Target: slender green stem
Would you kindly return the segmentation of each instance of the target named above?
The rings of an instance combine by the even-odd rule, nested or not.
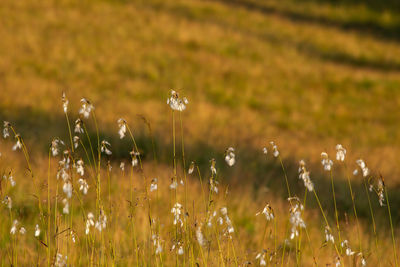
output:
[[[316,198],[317,202],[322,214],[325,221],[327,227],[328,226],[330,229],[329,223],[325,214],[325,212],[324,212],[318,196],[315,190],[315,189],[313,190],[314,194],[315,198]],[[340,262],[343,263],[343,262],[340,256],[341,255],[336,244],[337,243],[334,243],[334,247],[339,258],[340,258]]]
[[[361,253],[362,251],[362,243],[360,230],[360,226],[357,213],[355,202],[355,199],[353,191],[351,182],[348,173],[346,165],[345,166],[345,170],[349,187],[350,192],[352,201],[354,215],[356,220],[357,230],[359,245],[359,249]]]
[[[391,230],[392,243],[393,247],[394,254],[395,266],[398,267],[398,264],[396,244],[394,232],[394,230],[391,213],[390,204],[388,195],[386,186],[384,183],[384,188],[387,205],[389,218]]]
[[[48,267],[52,266],[51,265],[51,240],[51,222],[50,224],[51,216],[51,212],[50,193],[50,181],[51,161],[51,149],[49,149],[48,158],[48,170],[47,189],[47,220],[48,218],[47,225],[47,263]]]
[[[138,159],[142,177],[143,179],[144,186],[148,209],[148,215],[150,231],[149,240],[153,234],[152,220],[151,205],[148,189],[147,182],[147,178],[145,174],[144,173],[141,157],[140,153],[138,153],[137,157]],[[134,146],[136,152],[139,152],[137,144],[133,134],[128,124],[126,124],[126,126]],[[133,168],[132,171],[133,173]]]
[[[95,169],[97,169],[96,161],[94,153],[94,151],[91,140],[88,133],[85,123],[83,123],[84,130],[87,140],[88,140],[91,152],[94,166],[95,166]]]
[[[175,114],[173,109],[172,111],[172,124],[173,142],[173,166],[174,178],[176,179],[177,174],[176,157],[176,139],[175,122]]]
[[[302,228],[300,228],[300,231],[298,241],[299,247],[298,245],[298,250],[296,252],[296,257],[297,263],[295,264],[299,265],[301,261],[301,252],[302,236]],[[306,207],[307,193],[307,188],[306,187],[304,194],[303,207],[304,211]],[[303,212],[302,212],[303,214],[305,213]]]
[[[280,155],[278,156],[282,169],[283,170],[286,183],[286,185],[288,193],[288,197],[291,198],[291,193],[288,180],[287,174],[284,166]]]
[[[72,137],[72,133],[70,124],[68,115],[66,112],[65,114],[68,127],[68,130],[70,139],[71,149],[73,153],[74,151],[74,146]]]
[[[288,230],[289,226],[288,228],[289,221],[286,222],[285,232],[282,251],[281,266],[282,267],[284,262],[286,247],[286,242],[287,244],[286,238],[288,234]]]
[[[337,227],[339,243],[341,244],[341,235],[340,226],[338,218],[338,213],[336,199],[335,192],[335,188],[333,179],[332,170],[330,170],[330,175],[332,191],[334,206],[335,211],[336,227]],[[340,250],[342,253],[342,248],[340,245]]]
[[[363,179],[364,186],[368,201],[370,212],[373,228],[375,243],[376,250],[378,255],[378,259],[380,257],[380,252],[378,242],[378,235],[377,235],[375,219],[370,198],[369,193],[366,182],[366,179]],[[378,266],[380,266],[380,261],[378,260]]]
[[[182,163],[184,179],[184,209],[187,210],[187,185],[186,164],[185,156],[184,139],[184,135],[182,117],[182,112],[179,112],[180,129],[181,133],[181,139],[182,159]],[[185,224],[184,226],[185,228],[185,236],[186,242],[190,245],[189,238],[190,240],[190,231],[188,231],[188,224],[187,220],[184,220]],[[185,246],[184,246],[185,248],[187,247]]]
[[[136,235],[135,225],[133,215],[134,211],[133,206],[134,208],[133,193],[133,186],[134,182],[133,177],[133,171],[134,167],[132,165],[131,167],[131,177],[130,182],[131,180],[130,191],[130,204],[131,214],[130,216],[132,228],[133,241],[134,249],[135,247],[136,262],[136,266],[139,266],[139,257],[137,244]]]
[[[276,218],[272,219],[274,220],[274,250],[275,266],[277,266],[277,225]]]
[[[216,227],[213,227],[215,236],[217,243],[219,253],[222,264],[222,266],[225,266],[225,263],[221,247],[217,232],[218,231],[214,228]]]
[[[232,238],[228,238],[230,239],[230,241],[232,248],[234,258],[236,267],[240,266],[238,264],[238,262],[235,249],[234,244]]]
[[[202,176],[199,168],[197,164],[196,165],[197,171],[199,176],[201,188],[202,190],[203,199],[205,206],[205,212],[207,212],[207,202],[206,200],[204,188],[202,180]]]

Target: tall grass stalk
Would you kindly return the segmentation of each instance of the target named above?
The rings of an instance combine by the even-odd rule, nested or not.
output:
[[[352,200],[353,210],[356,221],[357,230],[359,245],[359,249],[361,253],[362,251],[362,245],[360,225],[357,213],[355,201],[355,197],[353,191],[352,186],[346,165],[345,166],[346,179],[347,178],[350,194]]]
[[[365,178],[364,177],[363,182],[364,186],[367,197],[369,208],[370,213],[371,217],[372,225],[374,236],[376,250],[379,258],[380,254],[380,251],[378,243],[378,237],[377,232],[375,219],[374,212],[372,206],[368,189],[367,184],[367,179]],[[380,261],[378,261],[378,266],[380,266]]]
[[[48,267],[50,267],[51,263],[51,221],[50,223],[51,217],[51,210],[50,191],[50,187],[51,159],[51,148],[49,148],[48,159],[48,168],[47,187],[47,231],[46,235],[47,239],[47,263]]]
[[[326,216],[321,204],[321,203],[315,189],[313,190],[315,198],[322,214],[327,227],[331,229],[329,225],[329,223]],[[337,243],[334,243],[334,247],[336,251],[337,255],[340,259],[341,264],[344,266],[343,263],[341,256],[341,253],[340,253],[338,248],[336,244]]]
[[[386,185],[383,179],[383,177],[381,177],[385,193],[386,200],[389,219],[391,229],[391,233],[393,249],[395,266],[397,267],[399,266],[398,264],[396,243],[395,238],[394,229],[393,225],[391,212],[390,205],[389,197],[387,191]]]
[[[339,244],[341,244],[341,233],[339,221],[338,217],[338,213],[336,199],[335,189],[333,177],[332,170],[330,170],[330,174],[331,186],[333,199],[334,205],[335,214],[336,226],[338,234]],[[342,254],[342,246],[340,246],[340,251]]]
[[[278,155],[279,161],[284,174],[285,179],[286,183],[286,185],[288,193],[288,198],[289,198],[293,197],[291,195],[290,187],[289,186],[288,177],[286,171],[286,170],[282,161],[282,159],[280,155]]]

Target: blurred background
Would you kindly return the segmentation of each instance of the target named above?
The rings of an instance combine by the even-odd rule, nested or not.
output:
[[[265,160],[261,148],[275,140],[288,167],[291,181],[303,187],[297,179],[297,162],[303,158],[311,166],[311,178],[324,183],[319,155],[324,150],[334,159],[336,143],[342,143],[348,152],[348,175],[355,167],[355,160],[362,157],[375,174],[381,173],[391,190],[394,209],[400,208],[399,184],[400,166],[398,156],[400,145],[400,131],[398,126],[400,95],[400,1],[351,0],[347,1],[311,0],[296,1],[286,0],[179,0],[173,1],[157,0],[35,1],[27,0],[11,1],[7,0],[0,3],[0,119],[13,122],[35,152],[45,157],[52,136],[67,138],[66,124],[61,104],[61,92],[65,91],[70,101],[71,120],[77,118],[81,97],[86,97],[94,103],[101,134],[112,142],[116,159],[126,157],[129,150],[117,152],[127,144],[118,140],[116,119],[124,117],[138,135],[139,143],[147,160],[152,158],[152,136],[154,140],[157,161],[162,164],[171,164],[171,112],[166,100],[172,88],[190,101],[182,115],[188,161],[195,160],[206,169],[211,158],[215,158],[226,178],[234,180],[236,185],[253,184],[255,189],[282,187],[279,163]],[[336,174],[338,185],[338,204],[343,211],[352,209],[343,174]],[[231,170],[223,163],[223,153],[228,146],[236,147],[237,163]],[[361,183],[360,178],[353,178],[355,184]],[[369,214],[365,205],[364,215]]]

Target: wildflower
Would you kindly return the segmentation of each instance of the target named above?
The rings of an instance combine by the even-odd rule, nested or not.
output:
[[[340,144],[337,144],[336,147],[337,152],[336,155],[336,159],[337,161],[341,161],[343,162],[345,158],[346,153],[346,149]]]
[[[59,166],[60,168],[64,168],[65,170],[69,170],[71,166],[72,156],[71,158],[70,150],[64,150],[63,153],[63,158],[60,162],[59,160]]]
[[[324,170],[327,171],[331,171],[333,163],[333,161],[329,159],[328,154],[326,152],[322,152],[321,155],[321,159],[322,157],[321,163],[324,167]]]
[[[169,189],[176,189],[178,186],[178,182],[177,184],[176,178],[175,180],[173,177],[172,182],[169,187],[171,188]]]
[[[361,266],[364,266],[362,267],[367,266],[367,262],[365,258],[363,258],[365,257],[361,255]]]
[[[73,144],[75,149],[77,149],[79,144],[80,139],[79,136],[74,136],[73,139]]]
[[[138,158],[140,154],[139,152],[134,151],[134,148],[130,153],[132,159],[132,163],[131,161],[133,167],[139,166],[138,165],[139,163]]]
[[[66,181],[63,186],[63,190],[65,194],[66,194],[68,199],[70,199],[72,196],[72,185],[70,181]]]
[[[4,121],[3,124],[4,125],[3,132],[3,137],[6,138],[9,136],[10,136],[9,131],[9,130],[11,126],[11,125],[8,121]]]
[[[123,173],[125,169],[125,163],[123,162],[120,163],[120,167],[122,171]]]
[[[82,176],[84,175],[84,163],[82,159],[78,159],[80,160],[76,161],[76,172]]]
[[[167,103],[171,108],[173,110],[181,111],[181,112],[186,109],[186,105],[188,104],[188,101],[186,97],[184,97],[181,99],[180,99],[178,94],[176,91],[172,90],[171,91],[171,96],[167,99]]]
[[[314,189],[314,185],[310,178],[310,175],[309,171],[306,170],[305,163],[302,159],[300,162],[299,173],[299,179],[302,179],[304,183],[304,185],[311,193]]]
[[[151,182],[150,188],[150,192],[157,190],[158,186],[157,183],[158,179],[157,178],[153,178]]]
[[[95,223],[95,228],[100,232],[101,232],[103,228],[104,230],[106,227],[107,221],[107,217],[104,213],[103,209],[100,209],[100,213],[99,218]]]
[[[299,161],[299,165],[298,172],[300,174],[303,172],[306,165],[305,161],[303,159]]]
[[[91,112],[94,108],[94,107],[90,102],[90,101],[84,98],[81,99],[82,106],[80,110],[79,109],[79,114],[83,115],[83,117],[87,119],[89,116]]]
[[[69,102],[67,98],[66,99],[65,91],[64,93],[63,91],[62,96],[63,110],[66,115],[68,108],[68,104]]]
[[[60,165],[59,168],[59,169],[57,173],[57,179],[61,178],[60,177],[64,180],[62,181],[66,181],[69,180],[69,176],[70,177],[67,171],[66,172],[67,168],[63,167],[60,168]],[[59,163],[60,163],[64,161],[60,161]]]
[[[331,232],[331,230],[329,226],[326,226],[325,229],[325,242],[332,242],[334,245],[334,238]]]
[[[88,235],[90,230],[90,226],[94,226],[95,225],[94,221],[94,217],[93,213],[89,212],[87,216],[86,225],[86,227],[85,234]]]
[[[277,145],[272,141],[270,143],[272,147],[273,152],[273,156],[276,157],[278,157],[280,153],[279,153]],[[265,154],[267,153],[265,152],[264,152]]]
[[[215,166],[216,162],[215,159],[211,159],[211,164],[210,169],[212,173],[212,175],[216,175],[216,171],[217,173]]]
[[[16,183],[14,179],[11,170],[8,176],[8,179],[10,183],[11,187],[13,187],[17,184]]]
[[[217,195],[219,191],[218,188],[218,183],[219,185],[218,181],[214,180],[216,179],[210,178],[210,190],[216,193]]]
[[[162,251],[161,241],[160,237],[155,234],[153,234],[152,237],[154,247],[156,248],[155,253],[157,255],[163,252]]]
[[[217,213],[215,210],[212,214],[211,216],[209,212],[208,215],[208,219],[207,226],[210,227],[212,226],[212,219],[216,217]]]
[[[171,210],[171,212],[174,216],[174,219],[173,224],[176,225],[179,223],[181,226],[181,227],[183,226],[182,215],[183,208],[181,204],[179,203],[175,203],[175,204]]]
[[[256,259],[260,261],[259,262],[260,266],[266,266],[266,264],[265,255],[267,251],[265,250],[263,250],[263,251],[257,254]]]
[[[295,205],[290,208],[290,222],[292,226],[291,231],[290,239],[294,239],[293,238],[298,236],[299,234],[298,228],[306,228],[306,226],[302,218],[301,217],[301,211],[303,210],[303,206],[300,204],[296,203]]]
[[[268,154],[268,151],[266,147],[263,147],[263,154],[266,155]]]
[[[363,176],[364,177],[368,176],[370,172],[364,161],[362,159],[358,159],[357,161],[356,159],[356,163],[360,168],[362,172]]]
[[[342,240],[341,246],[346,249],[345,252],[347,256],[351,256],[355,254],[355,252],[351,250],[348,240],[344,240],[343,242]]]
[[[51,151],[53,156],[54,156],[58,155],[59,151],[59,146],[58,148],[59,144],[65,145],[63,144],[65,143],[61,140],[57,138],[53,139],[53,140],[51,144]]]
[[[12,147],[13,152],[14,151],[18,149],[21,149],[22,147],[21,138],[19,134],[16,134],[15,137],[17,140],[16,144]]]
[[[274,212],[272,208],[269,204],[266,204],[266,205],[263,210],[264,211],[256,213],[256,217],[257,216],[261,214],[264,214],[266,218],[267,221],[273,220],[274,218]]]
[[[41,231],[38,224],[37,223],[35,227],[35,231],[34,235],[35,237],[39,237]]]
[[[195,166],[195,163],[192,161],[188,170],[188,174],[192,174],[194,170]]]
[[[69,214],[69,204],[67,199],[65,197],[62,202],[63,202],[64,206],[63,211],[64,214]]]
[[[105,153],[106,155],[110,155],[113,153],[109,150],[108,146],[112,146],[111,145],[108,141],[104,140],[101,143],[101,152]]]
[[[201,230],[202,224],[201,224],[197,227],[196,232],[196,237],[198,242],[200,246],[204,246],[204,237]]]
[[[233,166],[235,163],[235,159],[234,148],[230,147],[225,151],[225,159],[226,163],[230,166]]]
[[[183,247],[184,246],[180,245],[178,251],[178,255],[183,255],[184,253]]]
[[[177,249],[177,254],[179,255],[183,255],[184,253],[183,247],[181,242],[178,241],[177,243],[172,245],[171,250],[172,251],[176,249]]]
[[[23,227],[21,227],[19,231],[20,234],[24,235],[26,233],[26,229]]]
[[[18,220],[14,220],[10,231],[10,234],[15,235],[17,231],[17,227],[19,223]]]
[[[385,197],[384,196],[384,182],[382,177],[381,176],[378,180],[378,184],[377,189],[378,198],[380,206],[383,206],[384,204]]]
[[[120,118],[117,122],[119,127],[119,131],[118,132],[120,136],[120,140],[121,139],[125,137],[126,129],[127,131],[126,122],[124,119]]]
[[[64,257],[62,254],[58,253],[57,253],[56,257],[55,266],[58,267],[63,267],[67,266],[67,256]]]
[[[77,133],[84,133],[83,126],[83,122],[79,117],[75,122],[74,132]]]
[[[340,257],[338,255],[335,260],[335,265],[336,267],[340,267],[341,265]]]
[[[79,190],[82,191],[83,194],[86,195],[88,191],[89,186],[85,179],[80,178],[78,181],[78,182],[80,185],[80,186]]]
[[[228,215],[228,211],[226,207],[224,207],[220,209],[220,211],[222,215],[223,217],[224,215],[225,222],[227,227],[225,231],[225,234],[230,236],[230,233],[231,235],[234,231],[234,228],[230,219]]]
[[[1,202],[4,203],[7,207],[7,208],[11,210],[12,206],[12,201],[11,197],[7,196],[5,196],[4,200]]]
[[[74,244],[76,242],[76,238],[75,234],[72,230],[70,231],[71,239],[73,242]]]

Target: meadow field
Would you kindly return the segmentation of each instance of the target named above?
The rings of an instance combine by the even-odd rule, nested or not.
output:
[[[5,121],[0,144],[0,192],[1,196],[0,245],[0,266],[245,266],[249,265],[288,266],[398,266],[400,210],[399,126],[400,108],[400,5],[397,1],[261,0],[137,0],[55,1],[5,0],[0,5],[0,122]]]

